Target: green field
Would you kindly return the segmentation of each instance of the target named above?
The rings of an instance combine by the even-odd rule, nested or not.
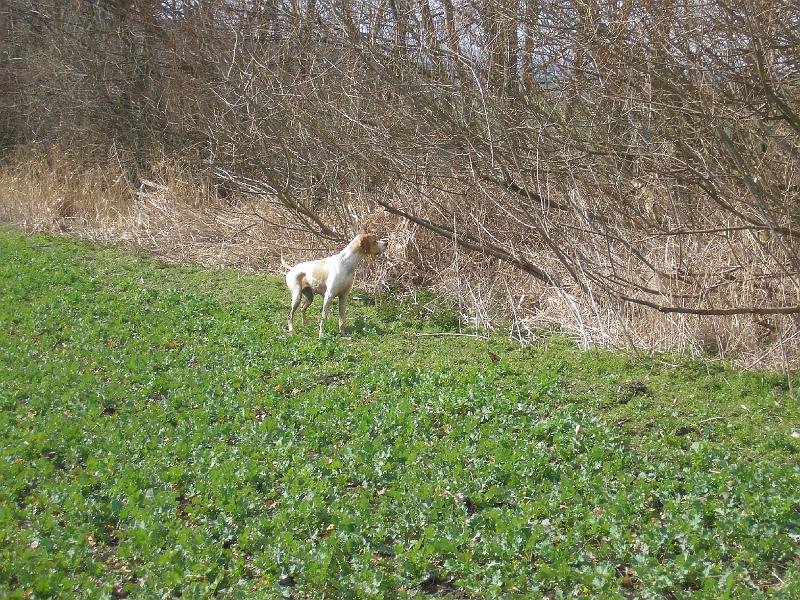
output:
[[[26,236],[9,228],[0,231],[0,597],[21,597],[377,597],[529,598],[546,597],[800,597],[800,398],[791,395],[786,375],[737,371],[722,363],[664,356],[640,357],[607,351],[584,352],[552,333],[527,349],[507,340],[428,335],[455,330],[455,313],[445,305],[432,308],[431,297],[401,304],[362,293],[350,304],[348,339],[332,334],[318,341],[313,320],[295,336],[284,332],[288,295],[280,278],[168,264],[55,236]]]

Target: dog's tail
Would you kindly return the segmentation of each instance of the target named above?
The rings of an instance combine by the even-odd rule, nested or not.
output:
[[[291,269],[293,265],[288,264],[284,259],[283,250],[281,250],[281,254],[280,256],[282,268],[288,272]]]

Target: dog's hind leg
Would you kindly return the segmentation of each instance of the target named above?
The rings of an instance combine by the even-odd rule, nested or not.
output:
[[[312,289],[309,287],[303,287],[302,290],[302,299],[301,312],[302,324],[305,325],[306,323],[306,311],[313,301],[314,295]]]
[[[301,289],[298,287],[292,290],[292,297],[291,306],[288,317],[288,328],[289,332],[293,332],[293,322],[294,314],[300,304],[302,297]]]

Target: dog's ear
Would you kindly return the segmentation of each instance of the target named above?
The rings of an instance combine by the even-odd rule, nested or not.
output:
[[[364,254],[368,254],[372,255],[380,253],[380,249],[377,240],[377,236],[370,234],[361,234],[359,237],[359,248]]]
[[[370,243],[370,253],[374,255],[378,255],[382,253],[383,249],[380,244],[378,236],[371,234],[369,235]]]
[[[356,247],[359,251],[364,252],[366,252],[365,239],[366,235],[362,233],[363,234],[358,234],[356,238]]]

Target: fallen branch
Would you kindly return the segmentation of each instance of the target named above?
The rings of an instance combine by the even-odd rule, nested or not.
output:
[[[724,416],[715,416],[713,417],[708,418],[698,421],[697,425],[702,424],[712,421],[728,418]]]
[[[489,337],[475,333],[466,333],[444,332],[440,332],[438,333],[412,333],[411,336],[419,338],[420,337],[465,337],[481,339],[487,339]]]

